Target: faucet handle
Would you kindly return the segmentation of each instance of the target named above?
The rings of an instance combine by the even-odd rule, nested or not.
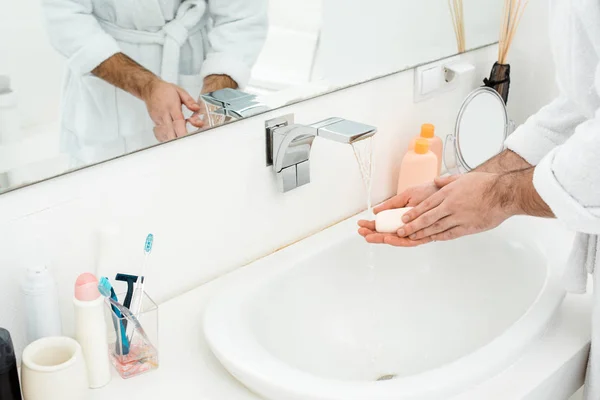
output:
[[[280,170],[282,171],[277,174],[277,181],[279,190],[284,193],[303,185],[310,183],[310,160],[307,160]]]

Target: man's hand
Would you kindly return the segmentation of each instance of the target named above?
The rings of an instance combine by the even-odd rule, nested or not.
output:
[[[148,85],[146,90],[142,93],[142,99],[146,104],[150,117],[155,124],[154,133],[158,141],[163,142],[187,135],[186,121],[182,111],[183,104],[190,110],[196,112],[200,110],[200,106],[195,101],[185,90],[173,84],[161,80],[157,79]]]
[[[374,209],[374,213],[377,214],[386,210],[407,207],[415,207],[429,197],[437,192],[440,189],[432,182],[407,189],[402,193],[390,199]],[[414,241],[407,238],[401,238],[394,234],[387,234],[377,233],[375,227],[375,221],[360,220],[359,223],[359,234],[363,236],[370,243],[384,243],[399,246],[415,246],[429,241]]]
[[[227,88],[238,89],[238,84],[232,78],[227,75],[209,75],[204,80],[202,94],[210,93],[219,90]],[[199,128],[208,127],[206,126],[207,114],[212,110],[206,109],[206,103],[199,98],[200,109],[195,112],[189,119],[189,122],[193,125]]]
[[[514,213],[512,195],[507,184],[501,179],[501,175],[477,172],[472,172],[456,179],[452,177],[436,178],[436,185],[442,189],[405,214],[402,220],[407,224],[398,231],[398,236],[418,241],[426,239],[433,241],[441,241],[454,239],[463,236],[481,232],[495,228]]]
[[[163,81],[151,72],[133,60],[123,53],[117,53],[105,60],[92,71],[94,75],[137,97],[145,102],[151,118],[155,124],[154,133],[157,139],[162,142],[183,136],[187,134],[186,123],[182,111],[182,104],[195,113],[201,108],[186,91],[175,85]],[[193,125],[197,125],[190,121]]]
[[[472,172],[455,179],[451,177],[436,178],[435,184],[442,189],[402,216],[406,225],[398,231],[398,236],[417,241],[443,241],[481,232],[495,228],[508,218],[515,215],[526,215],[549,218],[554,218],[553,212],[538,194],[533,185],[533,177],[534,167],[503,174]]]
[[[512,215],[526,215],[553,218],[553,212],[538,194],[533,185],[534,168],[518,155],[509,150],[506,150],[467,175],[436,178],[433,186],[411,188],[401,195],[393,198],[376,209],[375,213],[388,209],[410,206],[415,207],[403,216],[403,220],[406,224],[395,234],[376,234],[374,221],[360,221],[359,233],[372,243],[383,243],[404,247],[412,247],[433,241],[447,240],[495,228]]]

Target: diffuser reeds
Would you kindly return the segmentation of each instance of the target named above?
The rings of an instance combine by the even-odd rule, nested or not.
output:
[[[450,11],[452,19],[453,27],[457,43],[458,51],[460,53],[464,53],[466,50],[465,32],[464,21],[464,13],[463,0],[448,0],[448,4]]]
[[[507,56],[514,37],[529,0],[504,0],[505,2],[503,17],[500,34],[499,45],[498,64],[506,64]]]

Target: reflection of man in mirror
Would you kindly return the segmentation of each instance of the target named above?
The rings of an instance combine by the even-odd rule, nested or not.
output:
[[[67,58],[67,68],[63,90],[61,126],[64,147],[72,156],[75,165],[83,165],[107,159],[160,142],[183,136],[187,133],[186,123],[201,128],[203,108],[195,101],[202,94],[225,88],[236,88],[245,86],[267,35],[267,0],[42,0],[50,39],[55,48]]]

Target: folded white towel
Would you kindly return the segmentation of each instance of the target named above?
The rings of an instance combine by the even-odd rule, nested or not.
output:
[[[588,272],[593,273],[595,262],[595,253],[597,239],[597,235],[590,235],[577,232],[569,258],[569,266],[565,270],[565,274],[564,279],[565,283],[565,287],[568,292],[582,294],[586,292]]]
[[[584,396],[584,400],[596,400],[600,399],[600,268],[597,264],[600,259],[598,241],[597,235],[589,235],[587,268],[593,268],[593,281],[594,285],[592,323],[592,336],[590,352],[585,383]]]

